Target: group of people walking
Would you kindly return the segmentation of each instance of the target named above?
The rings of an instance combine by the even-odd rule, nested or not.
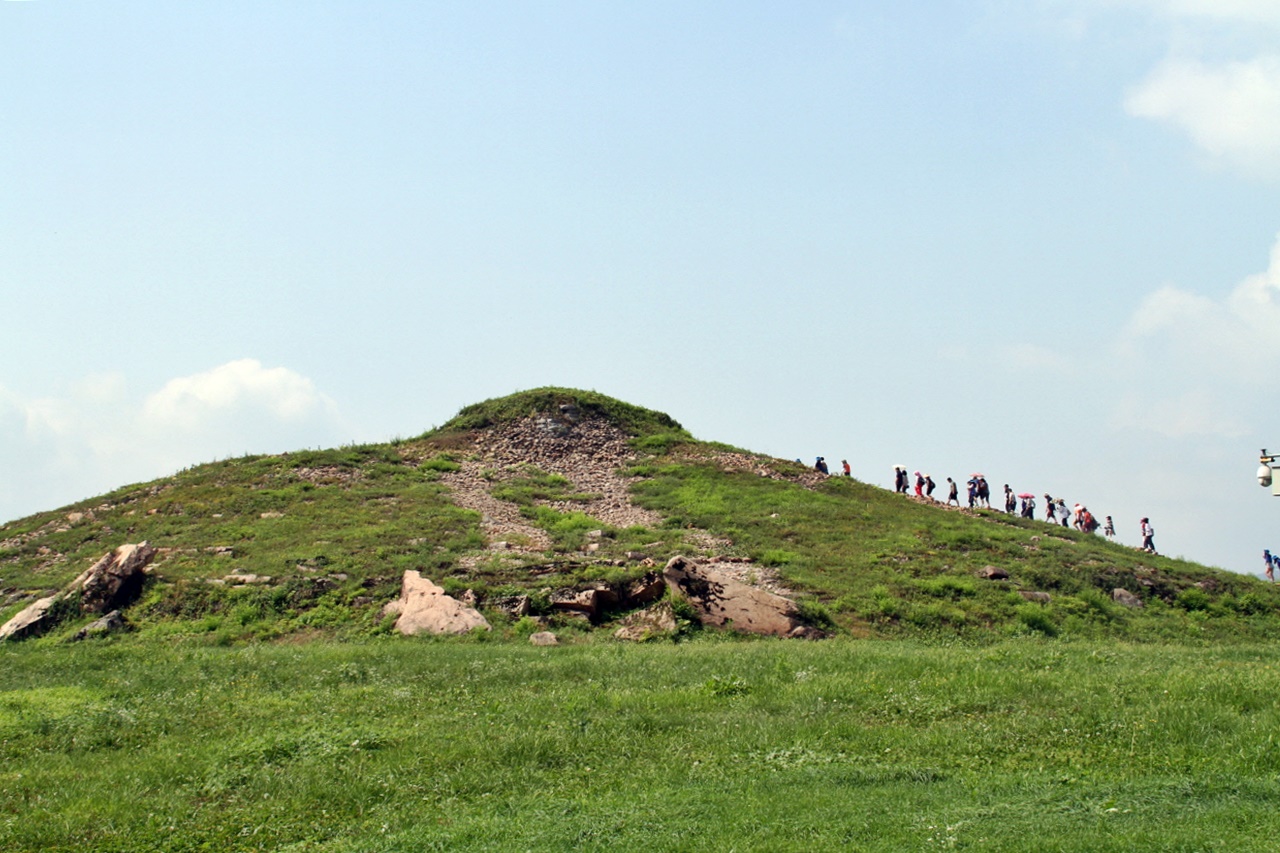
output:
[[[1116,532],[1113,520],[1109,515],[1100,523],[1087,507],[1077,502],[1070,509],[1063,498],[1054,498],[1046,492],[1043,520],[1051,524],[1059,524],[1087,533],[1095,533],[1100,529],[1108,540],[1115,539]],[[894,492],[924,500],[936,500],[933,495],[937,485],[930,474],[919,471],[909,472],[906,466],[894,465]],[[1029,519],[1035,519],[1036,501],[1035,495],[1030,493],[1015,493],[1008,483],[1003,485],[1004,511]],[[968,508],[991,508],[991,489],[984,474],[976,472],[965,482]],[[1148,518],[1143,517],[1140,522],[1142,544],[1139,549],[1155,555],[1154,530]],[[1264,551],[1267,577],[1273,580],[1276,572],[1280,572],[1280,554],[1274,556],[1268,551]],[[950,477],[945,477],[948,486],[947,505],[960,506],[958,483]],[[824,457],[818,455],[813,467],[818,473],[829,474],[829,469]],[[851,468],[847,460],[841,460],[843,477],[851,477]]]
[[[1114,539],[1116,532],[1112,516],[1105,516],[1101,524],[1087,507],[1078,502],[1069,508],[1063,498],[1054,498],[1046,492],[1043,521],[1073,527],[1081,532],[1094,533],[1100,529],[1108,540]],[[931,475],[917,471],[910,474],[905,466],[894,465],[895,492],[910,496],[914,478],[914,495],[918,498],[933,500],[935,483]],[[1004,484],[1004,512],[1030,519],[1035,519],[1036,497],[1030,493],[1015,493],[1008,484]],[[968,508],[991,508],[989,484],[982,473],[973,473],[966,483]],[[1140,523],[1142,541],[1141,550],[1155,554],[1154,530],[1148,518],[1143,517]],[[948,491],[946,504],[960,506],[958,485],[951,477],[947,477]],[[1280,555],[1267,558],[1272,573],[1280,569]]]

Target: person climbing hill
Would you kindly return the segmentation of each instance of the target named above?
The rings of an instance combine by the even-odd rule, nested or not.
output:
[[[1143,517],[1140,523],[1140,527],[1142,538],[1142,543],[1141,550],[1153,554],[1157,553],[1154,544],[1154,529],[1147,517]]]

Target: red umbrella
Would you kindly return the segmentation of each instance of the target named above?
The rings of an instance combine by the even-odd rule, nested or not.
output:
[[[1028,493],[1021,493],[1016,496],[1022,499],[1034,499],[1035,495]]]

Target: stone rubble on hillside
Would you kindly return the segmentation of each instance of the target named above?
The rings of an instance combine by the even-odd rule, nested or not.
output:
[[[561,418],[531,417],[483,430],[473,438],[472,450],[478,458],[462,462],[460,471],[442,473],[441,480],[450,488],[458,505],[480,512],[485,535],[495,548],[502,542],[505,550],[527,553],[542,553],[550,547],[549,537],[521,515],[519,506],[492,498],[490,484],[520,475],[527,466],[566,478],[574,492],[594,496],[586,501],[546,501],[545,505],[562,512],[582,512],[612,526],[622,528],[639,525],[656,527],[663,521],[660,515],[632,504],[629,491],[632,480],[618,474],[616,470],[635,460],[625,432],[601,418],[579,419],[563,412]]]

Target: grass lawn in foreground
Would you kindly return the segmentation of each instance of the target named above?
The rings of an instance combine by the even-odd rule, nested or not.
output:
[[[677,644],[623,645],[604,641],[547,649],[480,641],[383,641],[211,647],[133,638],[72,646],[46,643],[5,648],[0,677],[0,849],[8,851],[275,850],[318,851],[646,849],[651,850],[1272,850],[1280,833],[1279,675],[1271,646],[1194,647],[1012,639],[989,645],[929,645],[904,641],[738,642],[708,638]]]

